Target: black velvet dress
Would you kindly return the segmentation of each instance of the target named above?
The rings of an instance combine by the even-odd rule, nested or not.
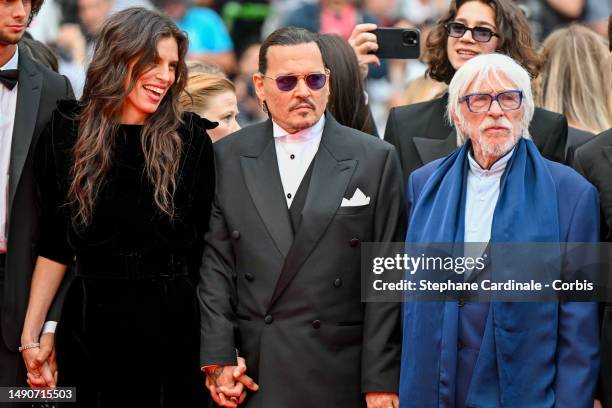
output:
[[[116,138],[111,167],[97,196],[92,222],[86,227],[77,227],[72,221],[73,209],[66,203],[73,149],[77,137],[78,123],[74,116],[80,109],[77,102],[60,102],[36,149],[35,167],[43,221],[42,235],[38,248],[39,255],[67,265],[76,264],[74,281],[70,287],[58,329],[57,342],[60,386],[76,386],[78,406],[202,407],[208,399],[199,365],[199,315],[195,289],[197,274],[196,265],[200,258],[214,190],[214,170],[212,144],[205,130],[215,125],[193,114],[184,114],[179,134],[183,142],[183,150],[177,176],[177,188],[174,198],[176,216],[172,220],[157,209],[153,197],[153,187],[145,174],[140,125],[121,125]]]

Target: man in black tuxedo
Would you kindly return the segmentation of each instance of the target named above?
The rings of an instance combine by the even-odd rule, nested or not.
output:
[[[598,135],[575,151],[573,164],[574,168],[589,180],[597,189],[599,194],[601,213],[600,217],[601,223],[601,242],[612,242],[612,128]],[[601,352],[600,385],[597,397],[601,402],[604,408],[612,407],[612,302],[600,303],[601,329]]]
[[[512,0],[498,0],[489,3],[471,0],[453,0],[448,11],[428,36],[426,60],[429,66],[428,75],[434,79],[448,84],[456,71],[468,60],[474,56],[484,53],[499,52],[510,56],[527,69],[533,77],[537,74],[538,58],[534,50],[528,21],[523,13]],[[384,138],[397,148],[406,182],[411,172],[429,162],[447,155],[458,147],[456,132],[444,114],[448,101],[448,94],[430,101],[395,108],[390,111]],[[556,113],[537,108],[528,129],[530,136],[544,157],[559,162],[565,162],[565,148],[567,141],[568,126],[565,117]],[[358,53],[371,47],[372,38],[365,32],[357,43],[365,43],[356,49]]]
[[[40,9],[43,0],[9,0],[0,2],[0,368],[0,386],[26,386],[26,370],[18,349],[21,345],[20,338],[28,302],[31,276],[37,254],[36,243],[39,228],[32,158],[37,137],[49,119],[58,99],[72,98],[72,90],[68,80],[35,62],[23,52],[19,52],[17,45],[33,15]],[[41,347],[52,349],[54,324],[59,318],[59,308],[57,304],[48,317],[49,322],[44,329],[49,333],[41,337]],[[52,358],[41,367],[46,376],[52,374]],[[33,344],[28,347],[39,347]]]
[[[202,321],[201,360],[213,398],[218,403],[227,398],[244,398],[238,382],[235,394],[223,391],[234,386],[233,371],[237,363],[236,352],[246,361],[247,375],[259,384],[259,389],[249,395],[244,404],[249,407],[358,407],[381,408],[398,407],[399,359],[399,305],[391,303],[361,303],[360,243],[402,241],[405,231],[405,208],[399,163],[393,147],[377,138],[339,124],[326,110],[329,93],[329,72],[325,69],[315,35],[305,29],[281,28],[270,35],[260,48],[259,71],[253,77],[258,97],[270,115],[270,120],[245,128],[215,143],[215,158],[218,176],[198,289]]]
[[[597,188],[599,195],[601,213],[600,217],[601,225],[601,242],[612,242],[612,127],[595,137],[577,149],[574,155],[572,166]],[[600,306],[601,328],[601,337],[600,341],[601,353],[600,382],[597,396],[604,408],[612,408],[612,302],[602,302]],[[608,33],[610,48],[610,61],[612,65],[612,14],[609,14]],[[612,266],[612,255],[609,255],[609,260]]]

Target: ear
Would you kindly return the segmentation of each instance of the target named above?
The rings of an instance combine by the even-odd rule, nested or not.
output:
[[[256,94],[260,102],[261,103],[265,102],[266,98],[265,99],[264,80],[263,74],[257,72],[253,74],[252,78]]]

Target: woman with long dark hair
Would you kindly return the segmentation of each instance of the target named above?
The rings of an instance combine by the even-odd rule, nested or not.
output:
[[[345,39],[335,34],[322,34],[318,36],[317,42],[320,49],[325,67],[330,70],[330,94],[327,108],[338,122],[346,126],[377,136],[375,125],[366,100],[365,88],[361,78],[359,64],[354,51]]]
[[[130,8],[111,16],[101,31],[87,76],[81,102],[61,102],[40,139],[35,154],[36,174],[43,220],[43,229],[22,338],[26,365],[41,358],[37,343],[45,315],[69,264],[76,260],[75,277],[67,297],[57,342],[60,385],[77,387],[77,405],[87,407],[97,406],[200,407],[206,402],[199,367],[199,323],[192,265],[206,229],[214,187],[214,174],[212,144],[206,133],[214,124],[191,113],[180,114],[179,97],[185,85],[187,38],[167,16],[140,8]],[[30,372],[30,382],[37,382],[36,373]]]

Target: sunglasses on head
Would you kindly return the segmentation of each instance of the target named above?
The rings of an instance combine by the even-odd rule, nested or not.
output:
[[[457,38],[462,38],[466,31],[470,31],[474,40],[480,42],[486,42],[490,41],[493,36],[500,36],[492,30],[486,27],[478,26],[471,28],[462,23],[458,22],[448,22],[445,26],[447,33],[450,37]]]
[[[327,77],[329,74],[329,70],[324,73],[320,73],[316,72],[303,75],[296,75],[292,74],[284,75],[280,75],[273,77],[266,76],[262,74],[263,77],[274,80],[278,89],[281,91],[286,92],[293,90],[296,86],[300,78],[303,78],[309,89],[314,90],[319,90],[323,88],[327,81]]]

